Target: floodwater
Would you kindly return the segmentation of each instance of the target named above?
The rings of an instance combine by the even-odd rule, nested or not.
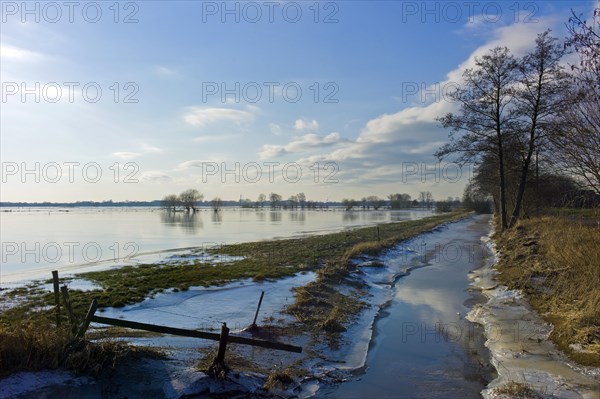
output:
[[[62,277],[66,274],[112,267],[128,263],[151,262],[160,260],[186,248],[195,247],[205,248],[217,245],[314,234],[322,234],[347,228],[389,222],[417,219],[432,215],[430,210],[370,211],[353,211],[347,212],[337,209],[313,211],[303,210],[289,211],[262,209],[226,209],[216,213],[206,208],[196,213],[168,213],[156,208],[12,208],[3,208],[0,214],[1,247],[0,274],[0,285],[39,278],[49,278],[51,270],[58,270]]]
[[[400,247],[383,258],[387,267],[397,278],[393,284],[393,297],[380,313],[373,327],[373,336],[364,368],[360,369],[351,381],[321,391],[318,397],[347,399],[424,398],[457,399],[478,398],[490,378],[489,355],[483,345],[484,339],[481,327],[466,320],[465,316],[476,302],[483,300],[481,296],[470,289],[469,272],[482,266],[490,252],[480,239],[490,231],[489,217],[478,216],[456,223],[452,223],[429,234],[425,234],[407,244],[408,251]],[[370,276],[377,282],[376,274],[383,272],[373,269]],[[379,279],[383,284],[388,278],[380,275]],[[409,276],[402,273],[407,269],[411,270]],[[414,248],[425,248],[423,252]]]
[[[469,272],[480,267],[489,252],[480,239],[489,232],[489,217],[478,216],[442,226],[429,233],[420,235],[389,251],[382,259],[386,267],[361,267],[366,281],[373,285],[374,290],[382,291],[389,300],[375,320],[371,340],[361,349],[365,354],[355,368],[349,369],[350,362],[340,362],[332,365],[351,380],[339,385],[323,385],[315,392],[318,398],[440,398],[449,399],[478,398],[490,378],[487,353],[483,345],[484,337],[479,326],[466,320],[464,316],[481,299],[477,291],[469,292]],[[165,293],[137,304],[118,309],[106,309],[102,315],[133,320],[213,330],[224,321],[237,332],[251,322],[260,290],[266,292],[258,323],[266,317],[275,319],[288,317],[280,312],[292,299],[292,287],[306,284],[314,278],[313,272],[271,282],[238,281],[223,287],[191,287],[188,292]],[[209,381],[191,368],[191,361],[198,358],[197,347],[206,345],[202,340],[152,336],[131,339],[137,344],[166,346],[175,359],[168,362],[152,362],[139,364],[138,384],[131,384],[128,378],[99,382],[81,381],[74,379],[53,384],[53,378],[38,373],[15,376],[14,381],[4,382],[20,398],[62,397],[66,399],[83,397],[96,398],[104,397],[104,388],[118,389],[120,395],[132,398],[155,397],[173,398],[205,388]],[[251,350],[243,356],[265,356],[263,352]],[[357,328],[370,329],[373,317]],[[350,333],[346,339],[355,340],[363,335]],[[22,384],[23,380],[34,379],[31,383]],[[288,361],[295,361],[295,357],[287,356]],[[302,346],[309,342],[293,342]],[[273,358],[273,365],[281,361]]]

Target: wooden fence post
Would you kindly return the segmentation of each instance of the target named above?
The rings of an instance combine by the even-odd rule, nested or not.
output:
[[[215,360],[215,362],[220,364],[224,363],[224,359],[226,350],[227,341],[229,333],[229,329],[226,325],[226,323],[223,323],[221,330],[221,332],[217,356]]]
[[[68,288],[66,285],[61,287],[61,292],[63,297],[63,301],[68,314],[70,323],[72,328],[75,329],[76,327],[76,319],[73,312],[69,296]]]
[[[264,291],[262,291],[261,294],[256,311],[251,328],[253,329],[257,327],[256,323],[259,312],[262,302],[264,295]]]
[[[86,331],[89,326],[96,311],[98,306],[98,301],[94,298],[91,304],[87,314],[76,337],[82,339],[85,334]]]
[[[376,227],[377,239],[378,243],[380,240],[380,230],[378,225]]]
[[[52,271],[53,281],[53,285],[54,293],[56,308],[56,321],[57,327],[60,327],[60,303],[59,286],[58,271],[56,270]]]

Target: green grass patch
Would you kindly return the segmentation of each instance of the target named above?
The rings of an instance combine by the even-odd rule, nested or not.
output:
[[[208,253],[224,261],[213,264],[203,261],[202,257],[190,257],[185,263],[175,262],[171,264],[142,264],[80,274],[79,276],[102,286],[102,290],[83,291],[71,290],[70,295],[75,314],[83,318],[93,298],[97,299],[100,307],[119,307],[140,302],[147,297],[170,289],[174,291],[186,291],[192,286],[209,286],[220,285],[242,279],[251,279],[258,281],[278,279],[291,276],[299,272],[314,270],[319,270],[319,281],[329,283],[347,276],[349,259],[361,253],[377,253],[415,235],[429,230],[442,223],[464,217],[468,212],[438,215],[419,220],[379,224],[380,241],[377,241],[376,226],[359,228],[323,235],[225,245],[209,249]],[[39,308],[50,307],[54,304],[53,293],[33,288],[23,287],[6,294],[28,298],[18,306],[3,311],[0,317],[0,326],[7,327],[24,322],[46,325],[55,321],[54,309],[35,310]],[[324,327],[333,330],[339,329],[332,321],[328,322],[330,314],[318,322],[323,323]],[[341,306],[350,305],[342,297],[334,295],[331,299]],[[302,319],[308,320],[297,307],[295,313]],[[230,260],[231,256],[242,257]],[[339,314],[345,314],[341,307]],[[350,308],[354,311],[360,307]]]

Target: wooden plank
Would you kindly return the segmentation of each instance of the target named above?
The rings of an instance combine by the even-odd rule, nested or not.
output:
[[[63,297],[63,301],[68,314],[70,323],[72,327],[76,325],[76,319],[73,312],[72,307],[70,300],[67,286],[62,286],[61,288],[61,292]]]
[[[94,317],[94,313],[96,312],[98,305],[98,301],[94,298],[91,304],[87,314],[76,337],[82,339],[85,334],[90,323]]]
[[[56,322],[57,326],[60,326],[60,301],[59,286],[58,271],[56,270],[52,271],[53,283],[54,295],[55,299],[56,311]]]
[[[256,323],[257,319],[260,309],[264,295],[264,291],[262,291],[261,294],[256,311],[253,321],[252,325],[250,326],[255,327],[256,327]]]
[[[166,334],[196,338],[207,339],[218,341],[220,340],[220,334],[163,326],[118,319],[103,317],[94,315],[91,319],[91,321],[98,323],[123,327],[137,329]],[[230,335],[227,339],[229,343],[234,343],[261,347],[298,353],[303,352],[301,347],[281,343]]]

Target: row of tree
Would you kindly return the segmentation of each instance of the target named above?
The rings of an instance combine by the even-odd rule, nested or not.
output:
[[[526,207],[527,191],[534,192],[549,183],[556,188],[583,191],[574,186],[576,181],[586,189],[600,195],[600,35],[580,17],[574,14],[569,20],[570,37],[563,43],[546,31],[538,35],[534,49],[522,57],[515,57],[507,47],[496,47],[475,61],[475,67],[463,71],[464,85],[449,95],[459,105],[458,112],[448,114],[438,119],[442,126],[450,130],[450,141],[435,153],[439,159],[458,154],[458,162],[476,164],[477,174],[465,191],[465,200],[476,206],[483,206],[488,198],[492,199],[503,229],[513,227]],[[564,67],[563,58],[572,48],[579,56],[579,63],[568,68]]]
[[[357,207],[367,210],[372,209],[377,210],[387,206],[392,209],[403,209],[419,207],[424,208],[431,209],[436,203],[430,191],[424,191],[419,193],[418,199],[413,200],[409,194],[402,193],[391,194],[387,196],[387,200],[376,196],[372,196],[364,197],[360,200],[348,199],[343,199],[342,204],[347,211]],[[255,202],[248,200],[240,200],[239,204],[244,207],[255,208],[264,208],[267,204],[272,209],[315,209],[327,206],[320,202],[307,200],[306,195],[302,192],[291,196],[285,201],[280,194],[274,193],[270,193],[268,197],[264,194],[260,194]],[[203,201],[204,196],[197,190],[193,189],[189,189],[178,195],[173,194],[165,196],[161,203],[164,209],[174,212],[180,209],[190,212],[195,212],[199,203]],[[219,211],[224,205],[224,201],[219,197],[215,197],[209,203],[211,207],[214,211]],[[447,201],[439,201],[437,204],[444,202],[450,204],[454,207],[461,201],[457,198],[453,200],[450,196]]]

